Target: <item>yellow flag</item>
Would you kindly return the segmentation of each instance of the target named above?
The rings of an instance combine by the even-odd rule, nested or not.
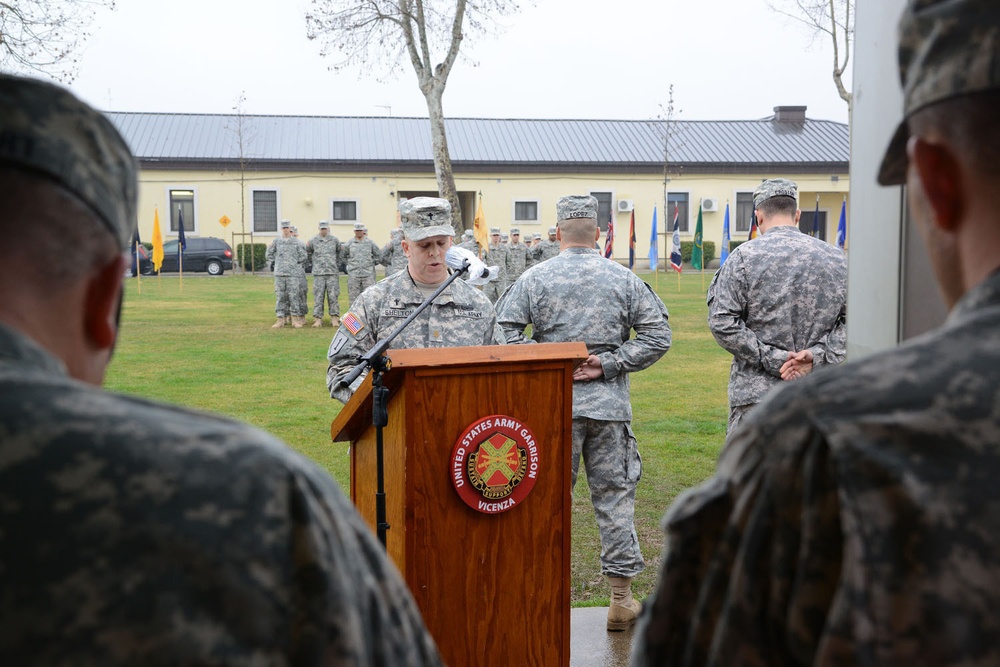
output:
[[[480,198],[474,221],[474,236],[479,245],[481,254],[489,249],[489,236],[482,205],[482,198]]]
[[[158,209],[154,209],[154,222],[152,234],[152,245],[153,247],[152,260],[155,269],[158,273],[162,264],[164,255],[163,246],[163,241],[158,216]]]

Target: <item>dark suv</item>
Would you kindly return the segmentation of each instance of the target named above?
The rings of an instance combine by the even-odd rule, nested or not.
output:
[[[186,239],[186,249],[183,254],[183,271],[206,271],[211,275],[222,275],[225,270],[232,270],[233,251],[228,243],[221,239],[209,237],[193,237]],[[165,243],[163,247],[164,254],[161,268],[162,272],[178,272],[178,265],[177,240],[172,240]],[[150,266],[150,273],[154,272]]]

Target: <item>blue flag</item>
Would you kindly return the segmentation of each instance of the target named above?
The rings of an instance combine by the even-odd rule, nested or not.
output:
[[[837,247],[843,250],[846,244],[846,196],[842,204],[842,206],[837,231]]]
[[[675,210],[673,223],[672,244],[670,259],[672,268],[679,273],[682,271],[682,260],[681,245],[679,229],[679,210],[678,205],[675,201]]]
[[[652,224],[649,255],[650,269],[654,271],[658,270],[658,249],[657,216],[657,209],[654,205],[654,210],[652,220]]]
[[[730,236],[730,214],[729,203],[727,202],[724,219],[723,230],[722,245],[720,259],[720,269],[729,256]]]

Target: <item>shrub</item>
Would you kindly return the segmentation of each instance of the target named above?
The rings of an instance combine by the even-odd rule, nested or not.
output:
[[[239,243],[236,248],[236,258],[234,258],[234,264],[241,266],[245,270],[267,270],[265,258],[267,248],[267,244],[257,243],[252,244],[252,253],[248,250],[243,249],[251,244]],[[251,258],[253,262],[253,266],[251,268]]]
[[[703,267],[716,257],[716,244],[711,241],[703,241]],[[693,241],[681,241],[681,253],[683,262],[690,264],[693,247]]]
[[[731,252],[737,248],[737,247],[746,242],[746,240],[735,240],[730,242],[730,252]]]

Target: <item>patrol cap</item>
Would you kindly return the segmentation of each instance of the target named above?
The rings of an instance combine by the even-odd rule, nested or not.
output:
[[[318,224],[318,228],[321,229],[325,229],[323,228],[329,229],[329,222],[325,220],[321,220]]]
[[[465,229],[462,234],[462,238],[466,239],[470,239],[474,237],[474,232],[470,229]]]
[[[1000,66],[997,55],[1000,50],[1000,4],[994,0],[910,0],[904,10],[898,28],[899,38],[898,57],[900,77],[904,95],[904,119],[897,128],[883,157],[877,181],[884,186],[905,183],[907,162],[906,147],[909,137],[908,118],[915,112],[939,102],[961,96],[1000,89]]]
[[[363,223],[357,222],[353,225],[354,232],[355,231],[367,231],[366,227]]]
[[[402,230],[399,228],[394,228],[390,230],[390,237],[392,238],[396,238],[402,235]]]
[[[501,231],[499,227],[491,227],[490,230],[490,234],[493,235],[500,235]]]
[[[557,221],[584,218],[597,219],[598,202],[593,196],[587,195],[571,195],[560,198],[557,203]]]
[[[520,231],[519,228],[515,227],[509,230],[510,235],[520,235]]]
[[[400,202],[399,209],[402,229],[405,238],[411,241],[418,241],[435,236],[445,236],[452,237],[455,233],[452,223],[452,211],[450,203],[446,199],[430,197],[415,197]]]
[[[797,200],[797,186],[794,182],[787,179],[779,178],[775,179],[768,179],[759,184],[753,193],[753,204],[755,211],[765,201],[774,197],[783,196],[790,197]]]
[[[291,228],[292,226],[290,220],[285,219],[287,220],[281,220],[280,223],[280,228],[284,229],[285,228]]]
[[[73,194],[91,209],[124,249],[128,247],[137,223],[137,190],[135,161],[126,142],[108,119],[60,86],[27,77],[0,75],[0,165],[28,168],[50,179]]]
[[[532,237],[537,240],[541,240],[541,234],[539,233],[534,233]],[[555,227],[554,227],[549,228],[552,230],[550,233],[555,235]]]
[[[548,234],[553,235],[551,234],[556,234],[558,228],[554,226],[550,226],[548,229]],[[540,237],[540,234],[535,234],[536,237]]]

